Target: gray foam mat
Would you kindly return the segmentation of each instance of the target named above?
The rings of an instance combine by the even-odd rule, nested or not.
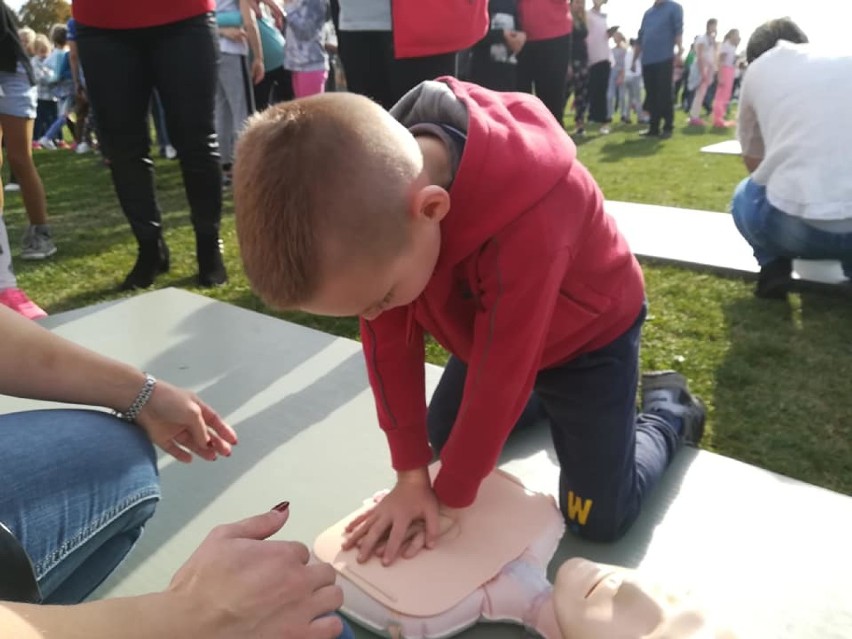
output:
[[[359,344],[182,291],[168,288],[119,301],[53,316],[42,322],[57,333],[103,353],[125,360],[165,380],[194,389],[237,429],[241,441],[231,459],[185,466],[161,457],[163,500],[134,552],[97,593],[97,597],[129,595],[160,590],[213,526],[264,511],[283,499],[291,500],[292,517],[278,537],[311,542],[320,531],[352,510],[376,490],[390,485],[393,479],[384,437],[377,426]],[[685,450],[676,460],[627,536],[615,544],[592,544],[566,536],[551,567],[556,567],[566,557],[580,555],[604,562],[642,568],[674,583],[693,587],[745,632],[742,636],[778,639],[852,637],[852,554],[848,545],[852,526],[852,498],[806,484],[705,451]],[[502,458],[502,467],[523,477],[532,488],[554,490],[558,473],[546,428],[513,435]],[[521,628],[481,624],[460,636],[499,639],[524,636]],[[45,404],[2,397],[0,409],[6,412]],[[441,370],[428,366],[428,386],[433,389]],[[359,638],[374,636],[358,628]]]

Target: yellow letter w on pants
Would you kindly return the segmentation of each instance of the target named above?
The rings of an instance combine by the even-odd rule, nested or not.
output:
[[[567,498],[567,510],[569,519],[577,522],[581,525],[585,525],[590,511],[593,504],[592,500],[588,499],[583,499],[569,490]]]

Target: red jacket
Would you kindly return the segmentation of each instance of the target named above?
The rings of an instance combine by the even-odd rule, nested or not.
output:
[[[72,7],[74,19],[80,24],[107,29],[128,29],[149,27],[173,23],[215,10],[215,0],[74,0]]]
[[[458,419],[442,452],[442,467],[433,485],[440,501],[451,507],[465,507],[473,501],[481,481],[494,469],[504,444],[531,393],[537,372],[606,345],[625,332],[637,318],[645,297],[642,271],[612,218],[605,213],[602,193],[587,170],[576,159],[576,149],[570,138],[538,99],[522,93],[498,93],[450,78],[442,78],[469,113],[466,145],[451,190],[451,209],[441,224],[442,250],[433,275],[422,295],[411,305],[388,310],[372,321],[361,320],[362,341],[381,426],[386,433],[395,470],[408,470],[424,466],[433,459],[426,433],[423,336],[426,331],[469,366]],[[415,124],[400,113],[399,104],[393,112],[407,127]]]
[[[489,25],[488,0],[392,0],[392,17],[395,58],[423,57],[463,50],[478,42],[486,34]]]
[[[570,0],[518,0],[521,26],[529,41],[535,41],[555,38],[571,33],[573,21],[570,11]]]

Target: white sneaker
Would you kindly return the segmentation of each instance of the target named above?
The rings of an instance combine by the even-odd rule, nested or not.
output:
[[[44,227],[37,228],[30,224],[26,231],[22,241],[22,245],[21,258],[25,260],[41,260],[46,259],[56,254],[57,249],[51,237],[49,230],[43,230]]]
[[[174,160],[177,156],[177,152],[175,148],[171,145],[167,145],[165,148],[165,157],[170,160]]]
[[[47,150],[56,150],[57,148],[53,141],[45,138],[40,138],[38,142],[41,148]]]
[[[4,191],[7,192],[19,192],[20,188],[19,184],[12,182],[8,183],[4,186]]]
[[[87,153],[91,150],[89,144],[85,142],[82,142],[76,146],[75,151],[76,154],[83,154]]]

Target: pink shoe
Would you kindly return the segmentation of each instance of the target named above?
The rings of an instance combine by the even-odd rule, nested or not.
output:
[[[47,313],[31,300],[28,297],[21,289],[14,287],[0,290],[0,303],[8,307],[28,319],[34,320],[47,317]]]
[[[694,118],[690,117],[687,123],[691,126],[706,126],[706,122],[703,119],[699,118]]]

